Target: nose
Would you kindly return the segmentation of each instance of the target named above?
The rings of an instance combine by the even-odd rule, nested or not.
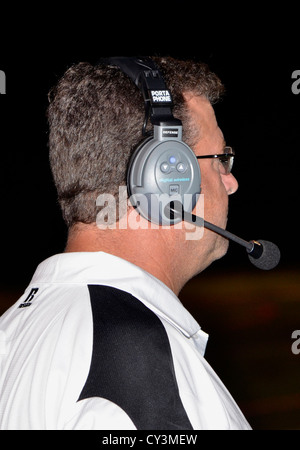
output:
[[[224,185],[228,195],[230,195],[236,192],[238,188],[238,182],[234,176],[232,175],[234,174],[231,174],[227,175],[222,175],[222,181]]]

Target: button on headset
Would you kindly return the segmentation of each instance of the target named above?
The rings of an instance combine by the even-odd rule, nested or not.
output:
[[[178,184],[174,185],[175,184],[171,184],[170,186],[169,184],[169,195],[180,194],[180,188]]]
[[[181,162],[177,164],[177,168],[176,166],[178,172],[183,173],[185,172],[187,168],[186,164],[185,164]]]
[[[167,162],[163,162],[160,167],[161,171],[164,173],[168,173],[170,169],[170,167],[168,163]]]

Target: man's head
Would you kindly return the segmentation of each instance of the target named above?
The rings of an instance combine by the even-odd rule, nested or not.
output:
[[[119,186],[125,186],[127,169],[131,155],[142,139],[142,128],[144,121],[144,102],[141,94],[132,81],[117,68],[104,66],[93,66],[87,63],[81,63],[70,68],[50,94],[50,104],[48,112],[50,128],[49,142],[51,166],[64,218],[70,229],[85,229],[94,230],[93,243],[100,235],[94,226],[99,209],[95,201],[100,194],[110,194],[114,196],[118,207]],[[174,107],[173,112],[174,116],[182,121],[184,142],[188,144],[197,155],[209,155],[222,153],[225,145],[223,135],[217,124],[212,106],[219,98],[223,92],[223,87],[217,76],[209,71],[205,64],[194,62],[155,57],[154,61],[160,69],[173,98]],[[171,229],[169,233],[161,234],[161,230],[151,230],[145,235],[142,227],[133,236],[129,230],[121,235],[113,233],[101,235],[101,245],[92,245],[92,250],[105,249],[128,259],[149,270],[149,261],[141,263],[142,251],[138,252],[134,248],[136,243],[139,249],[151,248],[153,262],[165,257],[164,271],[167,267],[177,278],[178,286],[183,285],[191,277],[206,267],[214,260],[224,255],[227,248],[227,241],[212,232],[205,230],[203,238],[198,242],[183,240],[183,233],[176,233]],[[228,200],[228,195],[237,189],[237,183],[232,175],[224,175],[220,172],[219,161],[214,159],[203,159],[199,161],[202,176],[201,191],[204,196],[204,218],[222,227],[226,227]],[[155,268],[151,273],[166,281],[156,273],[159,269]],[[180,267],[180,281],[175,272]],[[128,240],[124,253],[121,247]],[[131,257],[128,256],[131,243]]]
[[[93,66],[87,63],[81,63],[70,68],[50,94],[50,102],[48,113],[50,128],[49,142],[51,167],[58,192],[58,197],[66,223],[69,227],[77,222],[90,223],[95,222],[98,210],[96,200],[99,194],[105,193],[113,194],[118,202],[119,186],[126,185],[127,166],[131,155],[142,139],[142,128],[144,120],[144,104],[141,93],[131,80],[117,68],[102,66]],[[161,69],[174,101],[174,116],[183,121],[183,140],[191,147],[197,142],[199,132],[192,122],[183,94],[189,92],[204,96],[212,103],[216,102],[223,90],[222,84],[216,76],[211,73],[206,65],[174,60],[170,58],[154,58],[156,63]]]

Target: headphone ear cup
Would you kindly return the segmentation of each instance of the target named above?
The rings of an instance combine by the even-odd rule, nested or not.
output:
[[[134,177],[132,174],[132,167],[134,167],[136,158],[139,153],[143,148],[149,141],[153,140],[153,135],[151,135],[141,141],[134,150],[130,158],[127,169],[127,173],[126,177],[127,181],[127,187],[128,197],[131,198],[133,194],[133,185],[132,185]],[[137,205],[133,205],[131,206],[135,206]]]
[[[136,208],[139,214],[149,221],[159,225],[173,225],[182,221],[183,217],[182,212],[185,211],[191,213],[197,202],[200,193],[201,177],[199,163],[193,151],[186,144],[181,141],[167,139],[162,141],[151,137],[149,137],[139,145],[133,154],[128,165],[127,178],[127,185],[128,195],[132,206]]]

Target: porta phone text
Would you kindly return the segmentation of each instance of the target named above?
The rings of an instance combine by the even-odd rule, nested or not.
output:
[[[137,445],[191,445],[196,444],[197,440],[197,435],[193,434],[148,434],[124,436],[110,434],[105,436],[102,436],[101,445],[126,445],[130,447],[133,447]]]

